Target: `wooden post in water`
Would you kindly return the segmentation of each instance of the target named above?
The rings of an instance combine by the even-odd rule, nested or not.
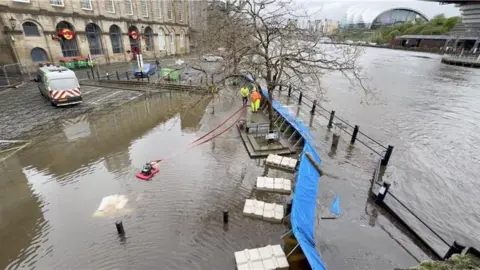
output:
[[[315,114],[316,104],[317,104],[317,100],[314,100],[313,103],[312,107],[311,112],[310,112],[312,116]]]
[[[289,85],[288,93],[288,97],[292,96],[291,95],[292,87],[293,86]]]
[[[304,93],[300,92],[298,101],[298,105],[301,105],[303,94]]]
[[[353,133],[351,138],[351,142],[349,143],[353,144],[355,143],[357,135],[359,130],[359,126],[357,125],[355,125]]]

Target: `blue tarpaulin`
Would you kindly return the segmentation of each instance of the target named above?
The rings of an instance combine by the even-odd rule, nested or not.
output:
[[[314,167],[306,156],[306,153],[310,153],[318,164],[321,164],[321,160],[311,143],[312,137],[309,128],[298,118],[294,116],[284,107],[278,101],[272,100],[273,107],[279,114],[290,123],[304,139],[304,147],[300,157],[300,162],[296,179],[295,191],[293,197],[291,217],[292,230],[304,253],[312,269],[317,270],[324,270],[326,267],[320,255],[315,248],[314,234],[315,220],[315,213],[317,197],[317,191],[320,180],[320,174]],[[262,93],[264,97],[268,97],[268,91],[262,87]],[[245,77],[253,82],[254,78],[249,74]]]

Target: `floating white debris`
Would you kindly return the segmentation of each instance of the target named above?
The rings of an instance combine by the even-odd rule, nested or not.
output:
[[[131,209],[125,209],[126,203],[127,205],[128,200],[125,195],[120,195],[116,194],[118,195],[112,195],[104,197],[96,211],[94,212],[93,216],[97,217],[110,216],[122,215],[131,212]]]
[[[255,249],[247,249],[240,251],[234,253],[236,264],[238,270],[285,270],[289,269],[289,265],[285,254],[282,249],[280,245],[275,245],[273,246],[269,245],[267,246]]]
[[[291,192],[292,185],[291,184],[291,180],[282,178],[259,177],[257,177],[257,178],[256,189],[260,191],[272,192],[276,193],[289,195]]]
[[[270,166],[277,167],[290,170],[295,170],[296,164],[297,164],[297,160],[292,158],[286,157],[282,157],[278,155],[272,154],[271,154],[267,157],[266,162],[266,164]]]
[[[266,203],[262,201],[247,199],[245,202],[243,213],[246,216],[248,216],[261,219],[275,223],[281,223],[284,216],[284,209],[283,205],[272,203]]]

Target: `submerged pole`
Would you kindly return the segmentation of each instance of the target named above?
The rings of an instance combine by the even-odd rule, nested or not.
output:
[[[125,234],[125,233],[122,221],[120,220],[116,221],[115,223],[118,234],[122,235]]]
[[[223,213],[223,223],[226,224],[228,223],[229,219],[229,215],[228,210],[224,210]]]
[[[382,187],[380,189],[377,195],[375,202],[376,204],[380,205],[382,204],[387,193],[389,189],[390,185],[389,183],[385,182],[384,182]]]

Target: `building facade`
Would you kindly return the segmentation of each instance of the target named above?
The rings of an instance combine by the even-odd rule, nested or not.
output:
[[[0,5],[0,24],[1,28],[0,39],[0,64],[19,63],[26,66],[40,62],[58,62],[64,58],[77,57],[86,57],[90,54],[96,63],[108,63],[132,60],[136,53],[141,53],[145,59],[189,53],[190,39],[189,2],[184,0],[1,0]]]

